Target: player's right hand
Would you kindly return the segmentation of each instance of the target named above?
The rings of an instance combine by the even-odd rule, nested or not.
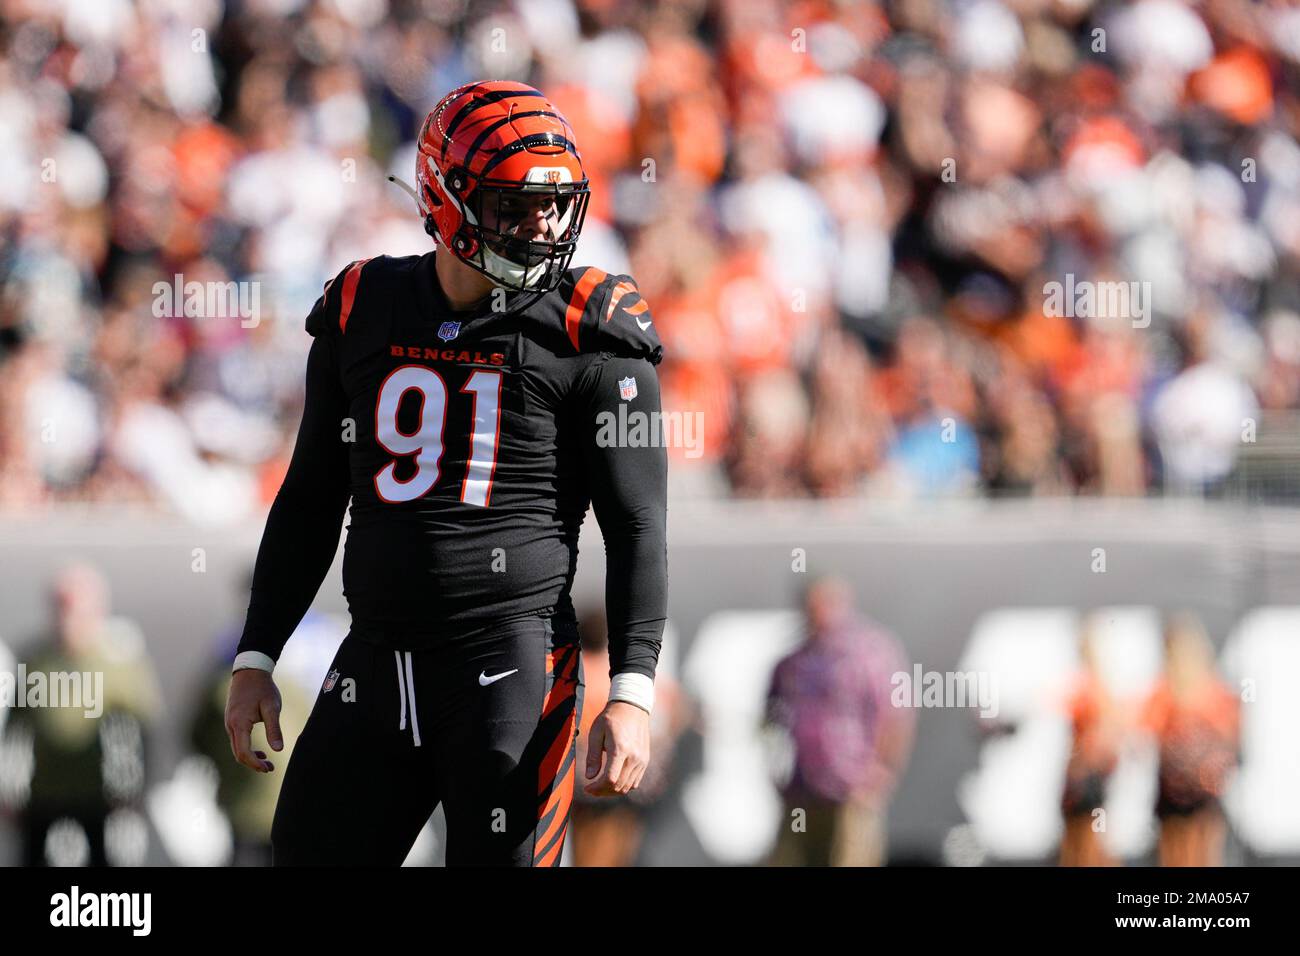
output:
[[[225,725],[231,744],[232,751],[237,761],[256,772],[263,773],[274,771],[274,765],[268,760],[265,752],[252,750],[251,734],[253,726],[259,722],[265,723],[266,737],[272,749],[278,752],[283,750],[283,736],[280,726],[281,696],[269,672],[254,668],[246,668],[235,672],[232,677],[225,713]]]

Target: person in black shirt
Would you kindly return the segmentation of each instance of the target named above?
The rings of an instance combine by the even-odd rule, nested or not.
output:
[[[586,207],[587,183],[568,123],[541,93],[520,83],[469,83],[443,98],[423,125],[417,158],[417,200],[438,250],[422,256],[353,262],[329,282],[306,321],[311,336],[304,415],[287,475],[267,519],[225,715],[235,758],[257,772],[274,770],[264,751],[251,750],[251,728],[264,721],[272,750],[282,747],[273,666],[332,563],[345,511],[350,510],[342,579],[352,621],[288,767],[272,832],[273,860],[279,864],[401,863],[429,815],[441,801],[447,818],[448,864],[559,865],[575,782],[574,753],[582,702],[582,674],[571,588],[583,515],[593,506],[606,546],[611,695],[590,733],[585,790],[596,796],[634,790],[646,769],[654,677],[666,614],[666,455],[660,439],[657,365],[663,354],[646,304],[631,277],[569,266]]]

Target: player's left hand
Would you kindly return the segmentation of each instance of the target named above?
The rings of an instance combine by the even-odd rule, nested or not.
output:
[[[613,796],[627,794],[639,785],[648,765],[650,757],[650,715],[644,709],[623,701],[614,701],[609,703],[593,723],[588,737],[585,792],[592,796]]]

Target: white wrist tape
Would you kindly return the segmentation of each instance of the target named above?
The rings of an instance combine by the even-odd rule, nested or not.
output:
[[[275,660],[263,653],[255,651],[245,651],[237,654],[232,667],[232,673],[244,669],[256,669],[263,670],[269,673],[273,673],[275,665]]]
[[[652,712],[654,697],[654,684],[651,678],[643,674],[632,672],[615,674],[610,685],[609,701],[624,701],[639,707],[648,713]]]

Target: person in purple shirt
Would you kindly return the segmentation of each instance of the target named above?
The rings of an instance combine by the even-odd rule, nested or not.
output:
[[[910,709],[891,706],[891,676],[908,668],[903,651],[894,636],[857,613],[850,587],[840,579],[824,578],[812,582],[805,595],[806,637],[802,644],[777,664],[767,693],[766,722],[785,733],[793,754],[789,778],[779,785],[786,805],[780,834],[770,862],[774,865],[871,866],[884,862],[886,806],[910,751],[915,717]]]

